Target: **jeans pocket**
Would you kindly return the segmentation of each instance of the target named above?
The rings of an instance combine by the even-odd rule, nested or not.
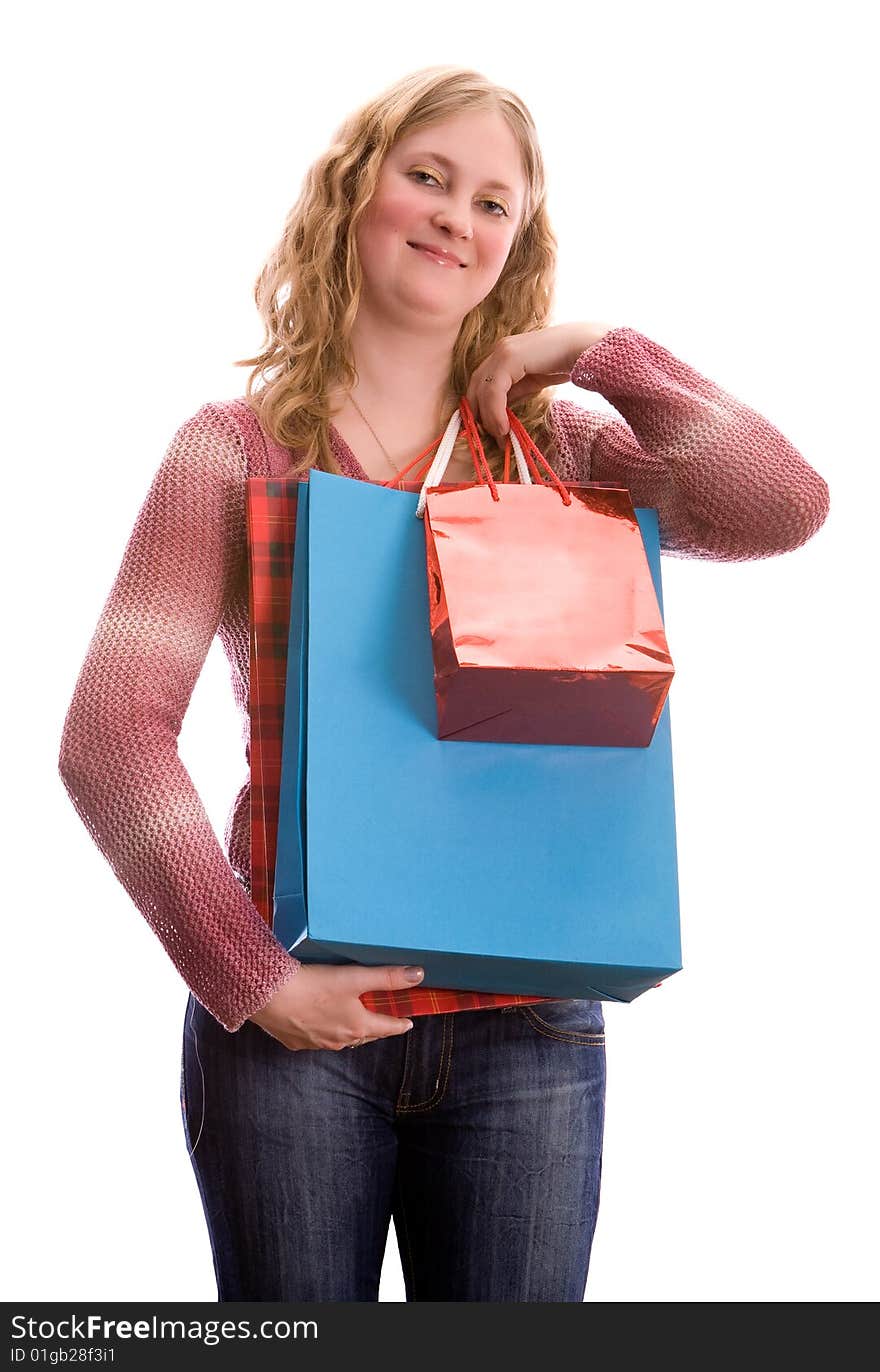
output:
[[[601,1001],[584,999],[561,999],[512,1007],[521,1021],[535,1032],[562,1042],[587,1046],[599,1046],[605,1043],[605,1025]]]

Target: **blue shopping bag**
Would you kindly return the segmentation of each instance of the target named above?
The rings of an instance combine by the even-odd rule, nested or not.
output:
[[[681,968],[679,912],[669,700],[647,748],[469,742],[437,739],[424,526],[416,517],[417,495],[314,470],[299,494],[285,709],[273,929],[304,963],[418,964],[425,967],[424,985],[519,994],[629,1001]],[[662,612],[659,537],[655,510],[636,511]]]

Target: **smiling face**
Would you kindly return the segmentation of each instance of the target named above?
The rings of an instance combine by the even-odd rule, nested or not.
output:
[[[526,189],[518,143],[504,117],[495,112],[468,112],[408,134],[388,152],[373,198],[357,229],[357,241],[366,297],[397,314],[427,316],[457,326],[466,314],[490,293],[504,268],[524,207]],[[431,245],[453,255],[463,265],[443,265],[411,244]]]

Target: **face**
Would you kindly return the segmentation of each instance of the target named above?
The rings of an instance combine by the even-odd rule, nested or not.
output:
[[[358,227],[357,244],[364,279],[363,292],[374,304],[402,315],[428,316],[457,327],[464,316],[490,293],[502,271],[524,209],[525,185],[518,144],[508,124],[499,113],[468,112],[409,134],[390,150],[383,165],[376,193]],[[442,265],[412,243],[444,249],[462,264]]]

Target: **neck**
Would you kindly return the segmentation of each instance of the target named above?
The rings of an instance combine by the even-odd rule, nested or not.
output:
[[[362,300],[352,331],[352,348],[359,381],[352,392],[364,407],[412,406],[418,396],[418,405],[443,410],[451,403],[450,380],[454,345],[460,328],[460,323],[437,322],[433,328],[423,320],[417,325],[385,316],[377,317]]]

